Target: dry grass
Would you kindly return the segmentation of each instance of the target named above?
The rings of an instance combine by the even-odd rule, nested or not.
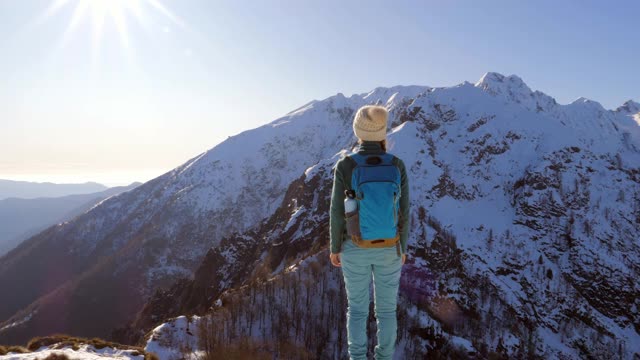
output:
[[[145,353],[145,360],[159,360],[158,356],[154,353]]]
[[[87,339],[85,338],[76,337],[64,334],[56,334],[51,336],[39,337],[35,337],[28,342],[27,348],[32,351],[44,346],[48,346],[55,345],[55,348],[61,348],[67,346],[72,346],[76,350],[80,347],[78,346],[84,344],[93,346],[97,349],[101,349],[107,347],[111,347],[115,349],[128,350],[133,350],[138,352],[141,354],[145,354],[145,350],[140,347],[126,345],[108,341],[98,338]]]
[[[21,346],[1,346],[0,344],[0,356],[5,355],[10,352],[19,353],[30,353],[29,349],[26,348]]]
[[[38,337],[32,338],[28,343],[26,347],[20,346],[6,346],[0,345],[0,356],[5,355],[10,352],[21,353],[29,353],[42,347],[48,347],[51,349],[61,349],[69,346],[74,350],[78,351],[81,345],[91,345],[97,349],[102,349],[108,347],[121,350],[131,350],[131,356],[138,356],[143,355],[145,360],[159,360],[156,354],[152,353],[148,353],[141,347],[122,344],[108,341],[98,338],[87,339],[63,334],[55,334],[50,336]],[[61,353],[52,353],[43,360],[69,360],[68,356]]]

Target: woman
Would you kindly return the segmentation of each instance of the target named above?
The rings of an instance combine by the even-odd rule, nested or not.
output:
[[[366,328],[369,311],[371,277],[373,273],[375,315],[377,322],[377,344],[374,351],[376,360],[392,359],[395,347],[397,328],[397,296],[402,266],[406,258],[406,243],[408,234],[409,206],[408,182],[404,162],[393,156],[393,163],[399,171],[401,182],[399,206],[399,216],[397,225],[399,241],[395,246],[373,248],[361,247],[362,242],[357,238],[353,240],[347,235],[344,206],[345,190],[351,188],[352,173],[356,163],[349,157],[345,157],[336,162],[331,202],[330,223],[330,258],[333,265],[342,268],[348,301],[347,320],[348,351],[351,360],[366,359],[367,349],[367,339]],[[353,125],[354,132],[359,141],[359,147],[356,153],[362,155],[384,155],[386,151],[386,135],[388,112],[384,107],[368,105],[360,108],[355,115]]]

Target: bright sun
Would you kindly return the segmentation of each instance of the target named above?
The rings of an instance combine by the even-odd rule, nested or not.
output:
[[[112,22],[119,33],[122,43],[125,48],[129,48],[129,35],[127,29],[127,18],[133,17],[139,23],[146,23],[143,9],[150,7],[171,20],[176,25],[184,26],[182,22],[157,0],[53,0],[43,17],[45,19],[52,16],[62,8],[68,5],[74,6],[73,13],[69,24],[64,34],[63,41],[72,33],[79,24],[89,19],[92,25],[92,35],[94,50],[98,48],[107,21]]]

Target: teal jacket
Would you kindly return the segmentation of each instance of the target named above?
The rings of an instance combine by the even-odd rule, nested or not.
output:
[[[343,241],[348,238],[346,227],[344,208],[344,192],[346,188],[345,184],[351,184],[351,180],[352,172],[355,166],[355,162],[348,158],[344,157],[338,160],[334,168],[334,178],[330,209],[330,249],[331,253],[340,253]],[[399,225],[401,250],[403,254],[406,253],[406,248],[409,226],[409,188],[405,165],[402,160],[396,157],[393,163],[399,168],[401,175],[401,186],[400,209]],[[357,153],[366,155],[383,154],[384,152],[379,142],[364,141],[358,148]]]

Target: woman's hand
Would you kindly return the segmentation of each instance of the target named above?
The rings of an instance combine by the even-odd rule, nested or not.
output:
[[[332,265],[337,267],[341,267],[340,253],[330,253],[330,258]]]
[[[402,265],[404,265],[406,260],[406,254],[402,254]]]

